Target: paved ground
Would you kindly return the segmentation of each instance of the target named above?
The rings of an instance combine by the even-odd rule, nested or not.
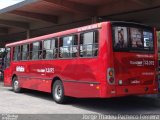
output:
[[[160,99],[157,95],[147,96],[137,96],[109,99],[72,99],[69,103],[65,105],[61,105],[57,104],[53,101],[51,96],[50,94],[34,91],[29,91],[28,89],[25,93],[21,93],[19,94],[15,93],[9,88],[3,87],[3,83],[1,81],[0,83],[0,113],[4,113],[25,114],[81,114],[92,113],[113,114],[160,114]]]

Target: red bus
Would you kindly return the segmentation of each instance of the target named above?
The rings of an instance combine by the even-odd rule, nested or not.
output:
[[[149,26],[136,23],[124,22],[102,22],[99,23],[82,27],[51,34],[21,41],[12,43],[6,45],[6,53],[7,51],[4,74],[4,85],[13,87],[14,92],[20,92],[24,88],[36,90],[45,92],[52,93],[54,100],[58,103],[63,103],[68,96],[80,98],[106,98],[131,95],[156,94],[158,91],[158,81],[157,77],[158,57],[157,42],[155,28]]]

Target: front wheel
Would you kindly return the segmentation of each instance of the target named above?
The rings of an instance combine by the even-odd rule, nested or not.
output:
[[[12,88],[15,93],[19,93],[22,92],[22,88],[20,88],[19,82],[17,77],[14,77],[12,81]]]
[[[62,104],[66,102],[66,96],[64,94],[64,88],[63,84],[60,80],[56,80],[54,83],[52,88],[53,88],[52,90],[52,94],[53,98],[56,103]]]

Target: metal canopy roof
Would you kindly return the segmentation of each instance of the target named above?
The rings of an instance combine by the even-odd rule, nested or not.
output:
[[[13,41],[23,39],[25,39],[27,33],[31,37],[37,36],[58,31],[84,25],[94,23],[98,21],[109,20],[116,20],[131,21],[138,22],[151,25],[152,26],[156,26],[160,30],[160,0],[27,0],[14,5],[0,10],[0,39],[4,41]]]

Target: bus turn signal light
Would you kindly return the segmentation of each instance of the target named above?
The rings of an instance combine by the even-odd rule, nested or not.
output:
[[[114,69],[112,68],[108,68],[107,73],[107,79],[109,84],[114,84],[115,82],[114,73]]]
[[[113,76],[113,71],[109,71],[109,76]]]
[[[100,86],[96,86],[96,89],[99,90],[100,88]]]

